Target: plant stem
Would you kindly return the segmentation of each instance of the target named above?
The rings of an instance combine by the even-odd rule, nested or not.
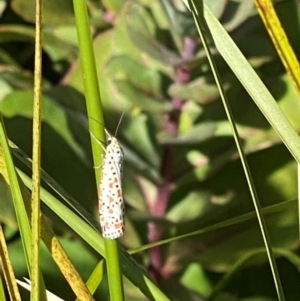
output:
[[[162,217],[165,215],[169,200],[173,189],[172,170],[174,162],[175,150],[174,146],[170,145],[164,147],[161,165],[160,174],[163,182],[158,186],[156,199],[150,207],[150,213],[155,216]],[[149,250],[150,263],[149,270],[150,275],[157,281],[168,276],[163,267],[164,265],[161,246],[157,246]],[[176,137],[178,132],[181,110],[185,100],[175,96],[171,101],[173,108],[172,112],[167,115],[165,128],[169,135]],[[186,84],[189,82],[191,75],[191,70],[186,65],[183,65],[176,67],[175,71],[174,82],[181,84]],[[148,239],[150,243],[158,241],[162,238],[162,229],[153,222],[149,222],[148,227]],[[193,55],[196,43],[190,37],[184,37],[184,47],[182,55],[183,58],[189,58]]]

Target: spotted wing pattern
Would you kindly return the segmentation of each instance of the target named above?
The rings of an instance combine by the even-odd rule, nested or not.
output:
[[[124,204],[122,190],[122,185],[121,181],[122,177],[123,159],[123,151],[117,139],[111,135],[106,131],[108,137],[107,142],[108,143],[106,148],[102,166],[102,176],[100,184],[99,199],[99,205],[100,223],[103,237],[110,239],[115,239],[122,236],[124,231]]]

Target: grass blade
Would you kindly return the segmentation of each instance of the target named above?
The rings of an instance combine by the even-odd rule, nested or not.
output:
[[[32,285],[31,294],[31,300],[46,300],[46,292],[41,293],[40,278],[41,271],[40,268],[40,222],[40,171],[41,149],[41,97],[42,75],[42,0],[37,0],[36,3],[35,49],[35,59],[34,82],[34,95],[33,118],[33,147],[32,145],[33,153],[32,178],[33,186],[31,200],[31,208],[32,212],[31,219],[32,232],[31,257],[31,281]]]
[[[42,216],[41,223],[41,237],[56,263],[72,289],[77,297],[81,300],[94,300],[92,296],[84,282],[75,268],[62,246],[59,240],[55,235],[51,228],[48,224],[47,220]],[[69,195],[45,172],[41,170],[42,179],[56,192],[71,206],[80,214],[80,211],[85,213],[85,209],[81,207],[80,208],[74,199]],[[10,145],[14,155],[30,169],[32,168],[32,162],[30,158],[20,149],[14,144],[10,141]],[[24,199],[26,207],[30,207],[30,195],[26,187],[23,190],[24,195]],[[91,218],[87,213],[82,215],[86,220],[91,221]],[[95,227],[94,223],[91,224]]]
[[[30,225],[25,206],[21,189],[18,178],[11,155],[9,146],[7,141],[7,137],[2,116],[0,114],[0,141],[1,147],[0,151],[1,165],[1,172],[7,183],[9,183],[10,187],[18,224],[24,250],[25,258],[27,266],[28,272],[30,275],[30,260],[31,248],[30,250],[31,242],[31,232]]]
[[[63,204],[47,191],[41,187],[41,200],[54,212],[93,248],[104,257],[106,256],[104,245],[104,240],[98,231],[93,228],[72,211]],[[120,249],[120,256],[123,274],[147,296],[151,300],[169,301],[168,297],[146,276],[139,266],[124,250]],[[32,186],[30,178],[25,174],[19,170],[19,174],[26,186],[30,189]]]
[[[0,254],[2,270],[3,273],[6,281],[7,287],[11,300],[16,301],[21,301],[21,299],[19,291],[17,285],[16,280],[11,263],[11,262],[8,255],[8,251],[3,230],[1,224],[0,227]],[[1,290],[4,294],[3,286],[1,285],[0,292]],[[1,293],[0,296],[0,300],[4,300],[6,298],[2,297],[1,299]]]
[[[201,39],[203,43],[214,77],[220,92],[221,97],[226,113],[228,119],[230,123],[241,160],[248,185],[253,202],[260,227],[272,272],[277,293],[279,300],[285,300],[283,291],[278,271],[275,258],[273,253],[270,239],[268,233],[267,228],[261,208],[260,204],[248,163],[244,152],[242,146],[229,103],[225,94],[221,80],[219,76],[216,64],[209,48],[206,36],[209,32],[204,18],[203,3],[200,1],[195,1],[189,0],[190,7]],[[210,14],[210,16],[212,20],[214,15]],[[206,6],[206,12],[210,11]],[[226,35],[222,38],[226,39]]]
[[[260,15],[271,38],[279,56],[288,73],[296,86],[299,94],[300,91],[300,68],[299,63],[295,54],[282,27],[272,4],[271,0],[255,0],[255,3],[258,9]]]
[[[256,73],[225,30],[205,4],[204,9],[204,15],[216,46],[222,56],[254,101],[260,110],[274,129],[278,134],[292,155],[299,164],[300,162],[300,138],[280,109],[273,97],[263,83]]]

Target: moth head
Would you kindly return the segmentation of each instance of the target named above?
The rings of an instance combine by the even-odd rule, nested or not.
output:
[[[105,132],[107,137],[107,142],[108,146],[112,141],[113,137],[105,128]]]

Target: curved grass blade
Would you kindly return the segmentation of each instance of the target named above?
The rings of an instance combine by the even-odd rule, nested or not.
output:
[[[230,281],[237,273],[241,269],[246,266],[249,261],[257,256],[260,256],[265,254],[265,249],[257,249],[245,255],[240,258],[232,265],[230,269],[221,279],[216,285],[213,290],[207,301],[212,301],[217,295],[220,292],[225,288]],[[277,248],[273,250],[275,255],[278,256],[285,257],[293,263],[299,269],[300,265],[300,261],[299,258],[292,253],[282,249],[277,249]],[[297,258],[297,260],[294,259]]]
[[[0,263],[2,267],[1,271],[3,272],[10,297],[11,300],[17,301],[21,301],[21,297],[16,283],[16,279],[13,270],[12,265],[10,259],[8,255],[8,251],[6,243],[5,238],[1,224],[0,225],[0,259],[1,257]],[[0,292],[1,291],[3,292],[3,296],[1,298],[1,292],[0,295],[0,300],[5,300],[3,287],[1,284]]]
[[[65,251],[62,246],[59,240],[55,235],[50,227],[47,223],[46,219],[42,215],[41,224],[41,236],[46,246],[50,252],[53,258],[56,263],[78,299],[82,301],[93,301],[95,300],[92,295],[90,291],[84,282]]]
[[[47,191],[41,187],[41,197],[42,201],[79,235],[83,239],[102,256],[106,257],[104,245],[104,240],[99,232],[93,228],[68,208]],[[120,249],[120,257],[123,274],[147,296],[151,300],[167,301],[169,299],[144,273],[137,263],[122,249]],[[31,189],[31,181],[29,177],[19,170],[18,170],[20,177],[28,188]]]
[[[44,182],[56,193],[69,205],[84,219],[93,227],[96,229],[100,229],[99,224],[95,221],[93,216],[83,207],[64,189],[46,172],[41,168],[41,177]],[[11,148],[12,154],[16,157],[24,164],[30,169],[32,168],[32,162],[31,158],[16,145],[12,141],[8,141]]]
[[[0,153],[0,166],[1,170],[0,171],[3,176],[5,180],[10,186],[13,201],[20,233],[24,250],[25,258],[27,266],[28,272],[30,275],[30,256],[31,252],[30,248],[31,242],[31,233],[30,224],[24,203],[22,192],[17,175],[12,158],[10,153],[10,149],[7,141],[7,137],[2,116],[0,114],[0,142],[1,146]]]
[[[23,196],[24,191],[23,191],[18,178],[11,155],[3,120],[1,113],[0,116],[0,142],[1,146],[0,153],[0,164],[1,172],[7,183],[9,183],[10,187],[15,210],[23,247],[28,271],[29,275],[31,275],[31,268],[30,264],[31,252],[31,247],[32,239],[30,225],[28,216],[30,215],[30,207],[26,208]],[[40,281],[41,293],[39,297],[41,301],[46,300],[45,287],[44,282],[42,277],[40,277]],[[28,212],[25,210],[28,209]]]
[[[131,250],[127,250],[128,254],[133,254],[145,251],[151,248],[162,245],[167,244],[181,240],[182,240],[203,234],[213,231],[216,231],[223,228],[239,224],[256,218],[256,213],[257,212],[253,211],[218,223],[217,223],[189,233],[165,239],[152,243],[143,245],[143,246]],[[284,202],[277,204],[273,205],[262,209],[262,214],[266,215],[278,212],[282,212],[288,206],[295,206],[295,200],[291,201]]]
[[[189,4],[202,42],[204,46],[215,80],[219,89],[221,98],[226,112],[227,117],[231,126],[236,145],[238,149],[246,178],[248,185],[255,209],[264,242],[270,265],[273,276],[274,282],[279,300],[285,300],[284,294],[282,286],[271,244],[265,220],[263,215],[258,197],[247,160],[244,152],[242,146],[231,109],[228,101],[215,63],[207,42],[207,36],[211,37],[204,16],[203,3],[199,1],[195,1],[189,0]],[[206,13],[210,12],[206,6]],[[211,20],[214,16],[210,13]]]
[[[270,124],[278,134],[283,142],[297,162],[300,163],[300,139],[297,133],[293,128],[266,87],[238,48],[225,30],[206,5],[204,5],[204,15],[214,42],[219,52],[252,98],[260,110],[264,115]]]
[[[41,223],[41,237],[52,256],[55,261],[77,297],[81,300],[88,300],[86,301],[94,300],[91,294],[67,255],[62,246],[45,219],[42,216]],[[31,160],[19,149],[11,142],[12,152],[25,164],[31,169]],[[25,184],[21,183],[21,188],[26,208],[30,208],[30,194],[27,189],[27,188],[22,186]],[[45,174],[47,180],[47,175],[42,170],[42,175]]]
[[[300,66],[296,56],[281,25],[276,13],[270,0],[255,0],[255,3],[258,9],[260,15],[271,38],[279,56],[284,66],[294,83],[299,93],[300,91]],[[299,195],[298,200],[298,210],[300,210],[300,195]],[[298,163],[298,178],[300,171],[300,166]],[[299,184],[298,185],[298,194],[300,193]],[[300,212],[299,214],[299,228],[300,226]],[[300,234],[300,228],[299,230],[299,236]]]

